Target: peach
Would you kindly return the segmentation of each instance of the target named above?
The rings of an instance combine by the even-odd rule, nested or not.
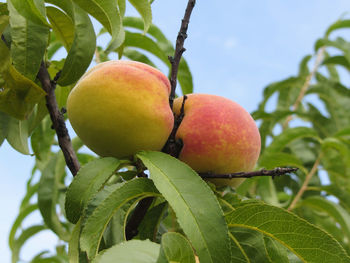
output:
[[[176,139],[181,139],[183,142],[183,147],[178,158],[186,163],[199,173],[204,173],[211,172],[217,174],[224,174],[245,171],[249,171],[253,169],[259,157],[261,144],[259,131],[251,115],[242,107],[238,104],[228,99],[219,96],[203,94],[190,94],[185,102],[184,111],[184,117],[176,133]],[[211,181],[218,185],[227,185],[236,186],[243,180],[235,179],[231,180],[227,179],[216,179]],[[174,112],[179,115],[183,99],[183,96],[174,100]]]
[[[82,141],[93,151],[101,156],[112,156],[118,158],[128,157],[141,150],[161,150],[167,139],[173,127],[173,114],[170,108],[168,99],[170,91],[170,84],[168,78],[160,71],[148,65],[139,62],[118,60],[100,63],[83,75],[69,95],[67,103],[67,109],[68,117],[73,128]]]

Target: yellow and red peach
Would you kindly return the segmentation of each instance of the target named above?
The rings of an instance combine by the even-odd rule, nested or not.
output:
[[[202,173],[211,172],[217,174],[224,174],[252,170],[257,162],[259,156],[261,144],[259,131],[251,115],[242,107],[238,104],[228,99],[219,96],[203,94],[190,94],[185,102],[184,111],[184,117],[176,134],[176,139],[181,139],[183,142],[183,147],[180,153],[179,158],[198,172]],[[229,185],[236,186],[243,180],[216,179],[211,181],[218,185]],[[174,112],[179,115],[183,99],[183,96],[174,100]]]
[[[148,65],[138,62],[137,61],[110,61],[99,64],[83,75],[69,95],[67,103],[67,109],[68,117],[73,128],[82,141],[93,151],[101,156],[111,156],[119,158],[130,156],[141,150],[161,150],[167,139],[173,127],[173,114],[169,106],[168,98],[170,91],[170,83],[166,76],[158,70]]]

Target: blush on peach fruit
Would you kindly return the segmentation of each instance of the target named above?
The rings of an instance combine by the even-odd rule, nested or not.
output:
[[[254,167],[258,159],[260,151],[261,143],[259,131],[251,115],[242,107],[238,104],[228,99],[219,96],[203,94],[190,94],[185,102],[184,111],[184,117],[176,134],[176,138],[183,140],[183,147],[180,153],[179,158],[198,172],[211,172],[217,174],[224,174],[245,171],[251,171]],[[214,179],[209,181],[211,181],[218,185],[226,185],[237,186],[244,180],[238,179]],[[183,97],[174,100],[174,111],[177,115],[180,113]]]
[[[173,114],[170,108],[168,100],[170,89],[170,84],[166,76],[158,70],[148,65],[138,62],[137,61],[110,61],[99,64],[83,75],[69,95],[67,103],[67,109],[68,117],[74,130],[84,143],[93,151],[101,156],[111,156],[119,158],[130,156],[141,150],[161,150],[167,139],[173,127]]]

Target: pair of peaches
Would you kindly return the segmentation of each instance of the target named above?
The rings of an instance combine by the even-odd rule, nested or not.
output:
[[[78,82],[69,95],[67,103],[67,109],[68,117],[74,130],[84,143],[93,151],[101,156],[110,156],[118,158],[127,158],[141,150],[151,150],[160,151],[166,142],[174,126],[174,115],[180,114],[183,96],[174,100],[174,114],[169,105],[170,82],[163,73],[156,69],[140,62],[120,61],[110,61],[99,64],[86,73]],[[203,94],[189,94],[184,105],[184,117],[175,136],[176,140],[182,140],[183,146],[178,158],[198,172],[209,172],[221,174],[252,170],[256,164],[260,151],[260,135],[256,125],[249,113],[236,103],[230,100],[219,96]]]

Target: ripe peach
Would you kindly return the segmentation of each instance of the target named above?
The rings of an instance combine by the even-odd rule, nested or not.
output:
[[[89,148],[100,156],[112,156],[117,158],[128,157],[140,150],[160,150],[165,143],[173,127],[173,114],[169,106],[168,98],[170,91],[170,83],[166,76],[158,70],[139,61],[110,61],[99,64],[83,75],[69,95],[67,103],[67,113],[72,126],[76,133]]]
[[[183,142],[183,147],[180,153],[179,158],[198,172],[211,172],[217,174],[224,174],[252,170],[257,162],[259,156],[261,144],[259,131],[253,119],[247,111],[238,104],[228,99],[219,96],[203,94],[190,94],[185,102],[184,111],[184,117],[176,134],[176,139],[181,139]],[[216,179],[211,181],[218,185],[229,185],[236,186],[243,180]],[[177,115],[180,113],[183,97],[174,100],[174,110]]]

